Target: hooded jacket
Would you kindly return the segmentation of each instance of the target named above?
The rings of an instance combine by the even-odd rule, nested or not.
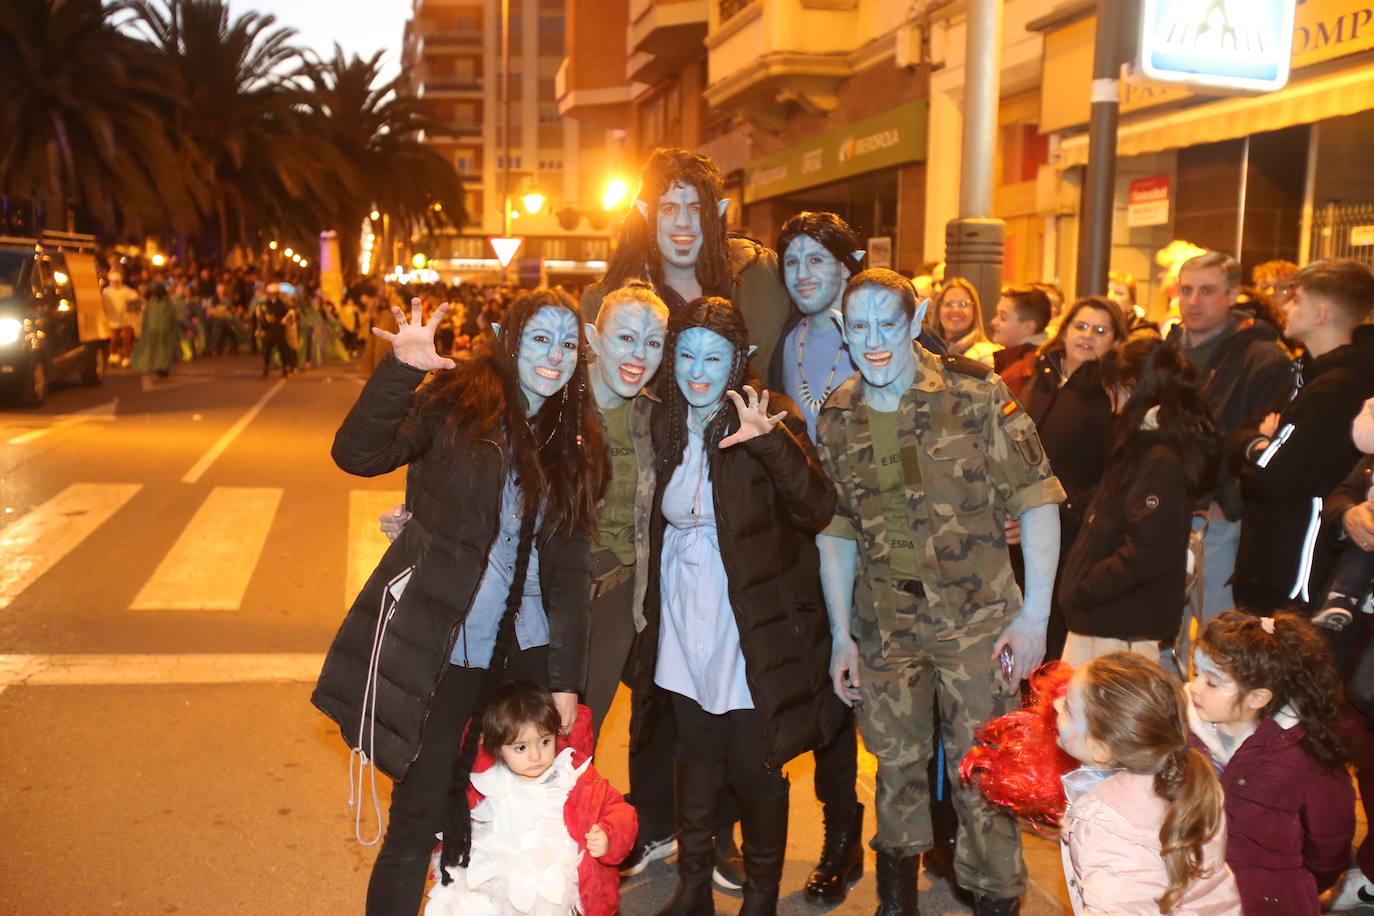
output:
[[[1243,518],[1233,583],[1237,602],[1263,610],[1276,608],[1290,601],[1306,603],[1319,600],[1333,560],[1318,538],[1324,499],[1362,458],[1351,439],[1351,426],[1366,400],[1374,395],[1374,325],[1356,327],[1352,342],[1301,364],[1291,400],[1268,406],[1279,413],[1278,430],[1267,446],[1257,430],[1264,413],[1256,414],[1232,434],[1230,458],[1239,475],[1243,496]]]
[[[578,887],[582,916],[615,916],[619,908],[619,873],[616,866],[624,860],[634,846],[638,830],[637,812],[610,783],[589,763],[594,745],[590,708],[579,704],[575,723],[569,735],[557,737],[556,750],[560,752],[569,747],[573,748],[572,765],[578,769],[587,764],[567,798],[563,817],[569,834],[582,854],[578,866]],[[588,853],[585,836],[596,825],[601,826],[608,838],[608,851],[598,859]],[[480,748],[472,770],[474,774],[483,773],[497,761],[485,748]],[[470,783],[468,790],[470,808],[474,811],[484,796]]]
[[[1343,767],[1326,767],[1314,760],[1301,745],[1307,733],[1287,710],[1262,720],[1255,731],[1227,758],[1210,726],[1200,720],[1189,703],[1190,743],[1210,756],[1223,786],[1227,829],[1226,860],[1236,877],[1246,916],[1319,916],[1318,893],[1335,883],[1347,866],[1355,829],[1354,796],[1350,775]]]
[[[338,467],[350,473],[371,478],[407,464],[407,503],[412,516],[385,554],[348,612],[326,656],[311,702],[337,723],[350,748],[361,748],[378,768],[396,780],[402,779],[419,752],[432,697],[447,666],[460,628],[477,593],[491,546],[497,536],[506,457],[495,442],[466,440],[453,450],[441,446],[448,408],[433,402],[419,415],[411,411],[415,391],[427,374],[386,354],[336,434],[332,455]],[[535,534],[539,551],[539,580],[549,627],[548,687],[555,692],[581,692],[586,678],[590,576],[590,535],[556,530],[548,524]],[[410,577],[393,607],[386,597],[392,582],[410,570]]]
[[[1264,416],[1261,412],[1290,389],[1293,375],[1289,356],[1279,342],[1278,332],[1267,322],[1238,313],[1233,315],[1234,329],[1221,331],[1222,336],[1207,366],[1196,366],[1201,391],[1210,411],[1219,436],[1219,452],[1224,452],[1232,433],[1251,418]],[[1229,521],[1241,518],[1242,504],[1239,481],[1224,462],[1220,465],[1215,489],[1204,497],[1204,503],[1217,502]],[[1168,334],[1166,341],[1187,356],[1184,346],[1186,330],[1177,324]]]

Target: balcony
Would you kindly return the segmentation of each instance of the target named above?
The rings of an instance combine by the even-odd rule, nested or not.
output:
[[[468,140],[481,138],[483,134],[483,128],[480,122],[445,122],[435,130],[428,133],[425,139],[431,140],[440,139],[449,139]]]
[[[562,116],[614,130],[624,128],[629,121],[633,88],[625,77],[626,39],[629,9],[625,0],[568,0],[566,7],[566,54],[556,74],[554,94]]]
[[[483,93],[483,83],[479,80],[469,80],[449,78],[428,78],[423,81],[420,95],[424,97],[481,97]]]
[[[632,0],[627,38],[629,55],[625,75],[632,81],[652,83],[674,72],[700,53],[701,42],[706,38],[710,16],[710,0]]]
[[[483,33],[475,30],[456,30],[454,31],[439,31],[420,35],[420,49],[421,54],[426,50],[442,50],[481,51],[483,44]]]

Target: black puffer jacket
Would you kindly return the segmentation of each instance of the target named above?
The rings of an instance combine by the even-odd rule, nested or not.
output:
[[[1164,443],[1157,432],[1141,430],[1123,450],[1126,458],[1109,464],[1089,506],[1084,523],[1060,571],[1058,586],[1060,602],[1069,630],[1083,635],[1131,640],[1172,640],[1178,632],[1185,600],[1186,559],[1192,512],[1185,471],[1174,448]]]
[[[350,609],[328,653],[311,701],[338,724],[349,747],[363,746],[379,769],[396,780],[402,779],[419,750],[432,696],[449,660],[458,630],[477,592],[499,524],[500,499],[506,468],[502,448],[488,440],[469,442],[456,452],[440,446],[447,410],[436,403],[417,416],[410,411],[414,392],[426,375],[388,354],[380,363],[336,435],[332,455],[340,469],[362,476],[378,476],[408,463],[407,498],[412,517],[389,548]],[[549,688],[573,693],[584,687],[587,652],[590,575],[590,536],[542,530],[537,535],[540,583],[549,625]],[[378,623],[384,591],[391,580],[412,567],[414,571],[395,610],[379,631]],[[363,705],[372,653],[380,631],[376,683],[375,730],[365,725]]]
[[[788,410],[787,418],[770,433],[724,450],[708,445],[718,536],[751,694],[762,723],[765,760],[774,767],[830,740],[840,725],[844,710],[831,688],[828,673],[830,646],[828,619],[819,587],[819,562],[813,536],[830,522],[835,506],[835,488],[822,470],[796,406],[782,394],[770,391],[769,412]],[[644,609],[647,625],[637,638],[630,673],[636,723],[649,723],[667,713],[665,692],[654,685],[661,618],[658,575],[652,577]],[[664,490],[672,474],[659,473],[651,525],[651,569],[660,569],[666,523],[661,511]],[[668,437],[666,409],[659,408],[654,419],[655,450],[661,452]],[[638,747],[646,736],[642,727],[631,735],[631,747]],[[729,433],[738,427],[738,420],[732,418]]]
[[[1052,469],[1063,485],[1068,498],[1061,506],[1061,554],[1066,554],[1081,524],[1090,499],[1103,473],[1107,456],[1109,431],[1113,417],[1111,404],[1101,383],[1100,366],[1097,361],[1085,362],[1061,387],[1063,351],[1058,349],[1037,355],[1033,372],[1020,399],[1027,414],[1034,422]]]

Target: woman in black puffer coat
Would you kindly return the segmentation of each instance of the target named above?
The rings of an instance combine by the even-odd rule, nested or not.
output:
[[[350,747],[394,780],[388,828],[369,883],[366,913],[412,916],[418,911],[436,833],[445,833],[444,863],[466,864],[469,823],[466,788],[476,748],[476,729],[464,739],[464,727],[494,683],[502,679],[532,679],[552,689],[566,729],[572,724],[586,671],[591,532],[607,472],[605,447],[586,376],[581,318],[576,304],[563,292],[541,289],[520,294],[486,348],[458,366],[434,352],[433,334],[442,312],[422,326],[417,305],[409,324],[397,308],[399,332],[377,334],[393,343],[336,435],[332,457],[343,470],[363,476],[377,476],[407,464],[407,507],[412,514],[348,613],[327,655],[312,701],[337,723]],[[426,374],[440,371],[424,388]]]
[[[725,298],[695,299],[670,321],[653,430],[658,482],[651,525],[651,562],[660,575],[650,583],[634,657],[631,743],[636,748],[659,715],[672,714],[676,728],[679,887],[664,914],[689,916],[712,911],[711,880],[720,788],[728,782],[739,810],[746,880],[741,914],[774,914],[786,844],[788,799],[782,764],[832,738],[844,713],[828,683],[829,629],[821,596],[814,536],[832,517],[836,491],[820,467],[803,419],[784,396],[763,393],[749,370],[748,334],[739,311]],[[781,407],[785,419],[768,413]]]

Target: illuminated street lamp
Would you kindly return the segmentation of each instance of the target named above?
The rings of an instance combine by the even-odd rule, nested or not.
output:
[[[294,258],[294,253],[293,249],[288,247],[284,251],[284,255],[288,258]]]
[[[153,254],[150,259],[154,267],[163,267],[166,263],[166,257],[161,254]]]
[[[617,178],[609,181],[603,194],[602,199],[603,210],[610,211],[616,207],[624,200],[628,193],[628,185],[624,180]]]
[[[268,246],[270,250],[275,251],[278,249],[278,242],[275,240],[270,241]]]
[[[306,258],[301,258],[299,262],[299,266],[303,268],[308,267],[309,262]]]
[[[371,220],[375,222],[380,218],[380,214],[378,210],[374,208],[370,212],[369,216]]]
[[[547,198],[537,190],[531,190],[522,196],[521,200],[526,212],[532,215],[541,211],[546,203]]]

